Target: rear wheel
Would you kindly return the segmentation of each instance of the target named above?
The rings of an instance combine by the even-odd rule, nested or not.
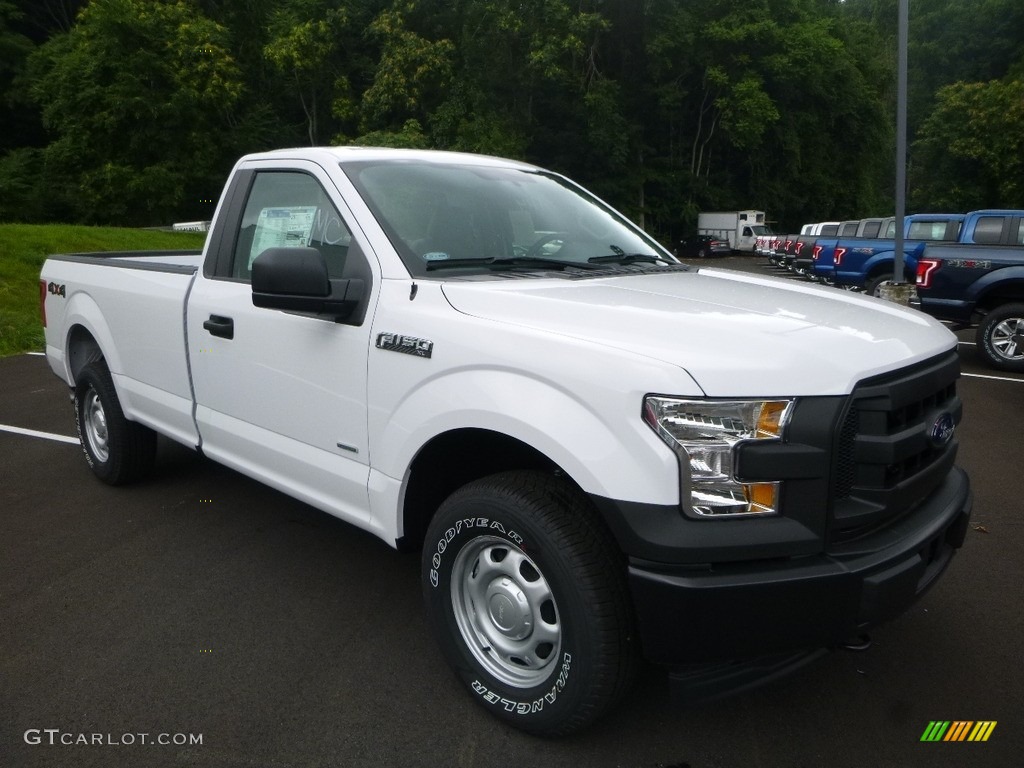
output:
[[[88,463],[96,476],[107,484],[116,485],[129,483],[140,478],[152,468],[156,451],[156,435],[152,430],[125,418],[108,368],[101,360],[88,364],[81,370],[76,381],[75,396],[76,419],[80,441]]]
[[[870,278],[865,284],[864,291],[867,295],[872,296],[879,297],[882,285],[893,282],[893,273],[882,273]]]
[[[476,701],[498,717],[523,730],[543,735],[564,735],[587,726],[611,708],[627,689],[634,672],[636,652],[624,567],[615,544],[577,489],[566,481],[538,472],[511,472],[485,478],[465,486],[444,502],[429,526],[423,557],[423,587],[429,619],[443,652]]]
[[[998,369],[1015,372],[1024,372],[1024,303],[1014,303],[996,307],[985,316],[977,331],[976,342],[989,364]]]

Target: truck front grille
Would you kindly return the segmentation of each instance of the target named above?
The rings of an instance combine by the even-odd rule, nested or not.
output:
[[[940,485],[954,463],[958,442],[955,435],[943,440],[943,422],[947,417],[959,424],[963,407],[954,387],[959,374],[959,357],[953,351],[914,367],[861,382],[852,394],[836,438],[836,459],[832,475],[832,513],[828,541],[835,543],[848,542],[872,532],[909,512]]]

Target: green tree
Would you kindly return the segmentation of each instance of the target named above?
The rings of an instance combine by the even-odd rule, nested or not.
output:
[[[982,83],[958,83],[941,88],[937,94],[936,107],[924,122],[913,148],[914,161],[911,178],[911,199],[922,206],[955,211],[991,207],[1024,208],[1024,78]]]
[[[234,105],[242,92],[240,73],[229,51],[228,31],[200,14],[194,4],[181,0],[148,3],[141,0],[93,0],[81,13],[71,31],[53,37],[32,56],[32,96],[41,107],[44,123],[55,138],[44,151],[49,181],[67,192],[65,203],[78,219],[91,222],[160,223],[172,214],[213,210],[208,201],[220,184],[221,168]]]
[[[291,83],[291,89],[305,116],[306,133],[310,146],[321,143],[321,113],[329,115],[332,98],[331,90],[341,75],[335,66],[342,35],[350,20],[345,8],[328,7],[325,3],[315,1],[288,3],[283,3],[271,16],[269,25],[270,39],[264,49],[264,55],[279,72],[285,74]]]
[[[762,207],[789,225],[812,218],[860,215],[877,204],[880,166],[870,156],[889,145],[889,111],[876,86],[881,75],[875,58],[865,53],[870,22],[845,17],[845,8],[812,0],[729,0],[712,4],[681,4],[666,0],[651,0],[646,50],[654,119],[645,120],[646,142],[657,165],[648,198],[658,201],[654,215],[659,227],[675,228],[674,218],[695,223],[698,210]]]

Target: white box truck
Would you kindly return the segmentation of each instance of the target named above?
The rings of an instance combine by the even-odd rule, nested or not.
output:
[[[747,210],[745,211],[717,212],[704,212],[698,214],[698,234],[715,236],[727,240],[734,251],[753,252],[757,236],[771,233],[765,223],[765,211]]]

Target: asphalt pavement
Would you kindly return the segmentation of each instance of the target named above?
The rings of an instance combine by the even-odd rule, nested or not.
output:
[[[461,688],[435,648],[422,613],[416,555],[398,554],[373,537],[175,445],[161,440],[155,477],[134,487],[109,488],[93,478],[74,440],[74,423],[66,389],[39,356],[0,358],[0,766],[275,766],[619,766],[630,768],[1012,766],[1024,751],[1023,577],[1024,508],[1019,487],[1024,426],[1024,378],[986,369],[970,344],[963,344],[961,464],[971,473],[975,496],[973,524],[964,547],[940,582],[908,613],[874,632],[868,652],[834,652],[782,680],[733,698],[685,708],[671,704],[663,672],[647,667],[623,706],[591,730],[564,740],[546,740],[522,734],[495,721]],[[931,721],[995,721],[986,743],[920,741]],[[767,273],[760,259],[733,257],[715,265]]]

